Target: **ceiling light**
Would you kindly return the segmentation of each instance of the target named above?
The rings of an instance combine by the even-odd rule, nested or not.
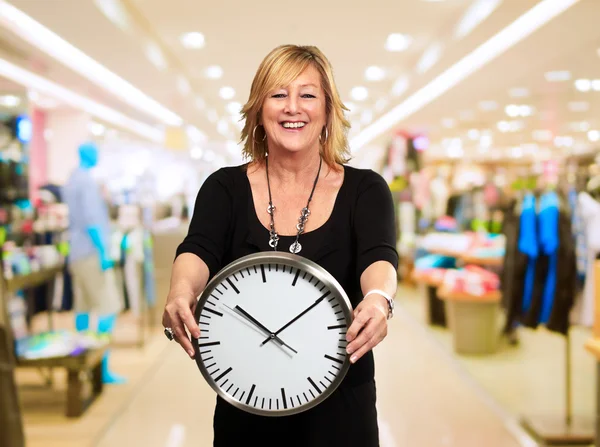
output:
[[[438,43],[434,43],[428,47],[422,56],[419,60],[417,64],[417,71],[420,73],[424,73],[434,66],[438,61],[441,55],[442,49],[442,45]]]
[[[231,87],[228,86],[220,88],[219,93],[220,97],[226,100],[228,100],[232,99],[235,95],[235,90]]]
[[[588,111],[590,107],[588,102],[582,101],[573,101],[568,103],[568,107],[570,111],[575,112],[583,112]]]
[[[199,129],[195,126],[191,125],[187,125],[189,126],[186,126],[186,133],[190,141],[194,143],[195,144],[200,144],[206,142],[207,138],[206,134]]]
[[[33,46],[37,48],[110,93],[122,101],[142,112],[170,125],[180,125],[182,121],[181,117],[172,112],[144,93],[94,60],[36,21],[5,1],[0,1],[0,24],[10,30]]]
[[[509,90],[509,95],[514,98],[520,98],[527,97],[531,94],[527,88],[514,88]]]
[[[181,94],[185,96],[186,95],[190,93],[191,89],[190,83],[188,81],[185,76],[181,75],[177,76],[177,88]]]
[[[582,122],[576,122],[570,123],[569,127],[572,131],[577,132],[586,132],[591,129],[590,128],[590,124],[588,122],[584,121]]]
[[[481,148],[484,149],[488,149],[492,146],[493,142],[493,138],[491,134],[485,134],[481,136],[479,143]]]
[[[377,112],[381,112],[386,108],[388,104],[388,100],[385,98],[380,98],[375,104],[375,109]]]
[[[549,82],[560,82],[569,81],[571,78],[571,74],[569,71],[563,70],[561,71],[552,71],[545,73],[545,79]]]
[[[488,17],[492,14],[494,10],[498,7],[502,0],[477,0],[469,7],[460,21],[456,29],[454,34],[457,39],[463,38],[470,33]]]
[[[455,127],[457,121],[451,118],[445,118],[443,119],[442,120],[442,126],[445,128],[451,128]]]
[[[596,79],[591,82],[592,89],[595,91],[600,91],[600,79]]]
[[[0,106],[11,108],[16,107],[21,103],[21,99],[17,96],[11,95],[3,95],[5,96],[0,96]]]
[[[202,158],[203,152],[202,148],[196,146],[191,149],[190,154],[192,158],[198,160]]]
[[[145,45],[144,51],[149,61],[157,68],[162,71],[164,71],[168,68],[168,64],[162,50],[158,45],[153,42],[150,42]]]
[[[514,158],[521,158],[523,155],[523,149],[520,147],[516,146],[511,149],[511,156]]]
[[[181,36],[180,41],[183,46],[188,49],[199,49],[205,47],[205,38],[203,34],[199,32],[189,32]]]
[[[121,1],[119,0],[95,0],[94,2],[103,14],[114,24],[123,31],[129,31],[131,28],[130,18]]]
[[[480,131],[477,129],[470,129],[467,134],[469,139],[474,140],[478,140],[480,137]]]
[[[88,128],[91,134],[95,136],[100,136],[104,134],[106,129],[105,126],[99,123],[95,122],[90,122],[88,126]]]
[[[356,101],[363,101],[368,98],[368,89],[362,86],[357,86],[352,89],[351,93],[351,97]]]
[[[375,66],[369,66],[365,71],[365,78],[369,81],[379,81],[385,78],[385,71],[381,67]]]
[[[459,112],[459,119],[462,121],[473,121],[475,118],[475,114],[473,111],[469,110],[464,110]]]
[[[596,130],[590,130],[587,135],[589,140],[592,142],[596,142],[600,141],[600,131]]]
[[[206,78],[213,79],[220,79],[223,75],[223,70],[220,66],[216,65],[213,65],[208,67],[204,70],[204,74]]]
[[[412,38],[408,35],[397,33],[391,33],[387,38],[385,46],[386,50],[393,52],[401,52],[405,50],[409,47],[412,42]]]
[[[164,143],[164,132],[139,121],[134,120],[118,111],[110,108],[52,82],[33,73],[23,69],[5,60],[0,59],[0,76],[4,77],[18,84],[52,98],[76,109],[86,112],[102,121],[112,124],[155,142],[160,143]]]
[[[370,123],[373,119],[373,113],[371,110],[367,109],[368,110],[364,110],[361,114],[361,119],[360,117],[361,124],[366,125]]]
[[[505,113],[510,117],[518,117],[520,114],[520,106],[512,104],[511,105],[507,105],[505,108]]]
[[[592,83],[593,82],[588,79],[577,79],[574,84],[576,89],[580,92],[589,92],[592,88]]]
[[[227,104],[227,110],[229,114],[236,117],[236,118],[240,115],[242,107],[241,103],[237,102],[231,102]]]
[[[204,99],[201,97],[197,97],[195,101],[195,103],[196,107],[200,110],[202,110],[206,107],[206,103]]]
[[[207,116],[208,120],[212,123],[216,123],[218,121],[219,117],[217,111],[213,109],[212,109],[207,112]]]
[[[372,124],[364,129],[355,137],[350,140],[350,146],[354,153],[380,135],[389,131],[399,122],[418,111],[467,78],[481,68],[533,33],[538,29],[577,3],[578,0],[541,0],[510,24],[450,67],[414,94],[382,116]]]
[[[536,130],[532,132],[532,136],[534,140],[539,141],[550,141],[553,139],[553,135],[552,131],[543,129],[539,129],[541,130]]]
[[[227,135],[229,131],[229,123],[224,119],[220,119],[217,124],[217,131],[222,135]]]
[[[574,139],[572,137],[568,136],[558,136],[554,138],[554,142],[555,146],[560,147],[572,147],[574,143]]]
[[[408,88],[409,84],[408,77],[406,76],[400,76],[394,83],[392,88],[392,92],[394,96],[398,97],[405,93]]]
[[[479,106],[480,110],[485,111],[494,111],[498,109],[498,103],[494,101],[480,101]]]

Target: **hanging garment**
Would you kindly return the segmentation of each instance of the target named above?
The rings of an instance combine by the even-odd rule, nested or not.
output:
[[[527,313],[532,301],[533,291],[536,274],[536,262],[539,255],[537,239],[536,197],[532,194],[528,192],[523,199],[520,221],[520,230],[518,244],[518,251],[527,256],[527,265],[523,290],[522,311]]]
[[[578,195],[575,188],[571,188],[568,195],[572,218],[572,233],[575,240],[575,251],[577,262],[577,273],[580,280],[583,284],[587,270],[587,259],[588,255],[587,250],[587,242],[585,224],[582,214],[581,206],[578,202]]]
[[[547,323],[549,319],[553,304],[556,285],[556,278],[557,260],[559,241],[559,200],[556,192],[549,192],[542,197],[540,211],[538,216],[540,232],[539,238],[540,246],[540,252],[548,257],[548,269],[546,277],[544,279],[544,289],[541,306],[541,312],[539,322],[543,324]]]
[[[600,251],[600,203],[595,200],[587,192],[581,192],[578,197],[578,204],[584,224],[585,230],[587,253],[585,283],[579,310],[576,319],[578,323],[584,326],[591,327],[594,321],[594,260]]]
[[[546,324],[546,328],[551,331],[566,335],[570,326],[570,315],[572,311],[577,290],[575,244],[572,238],[571,215],[565,210],[560,210],[558,226],[558,236],[559,244],[557,253],[556,272],[556,288],[555,288],[552,308],[550,316]]]
[[[500,275],[500,290],[502,294],[502,304],[506,311],[506,321],[504,329],[505,334],[511,333],[516,325],[521,314],[525,276],[527,261],[527,256],[518,250],[518,244],[520,233],[520,216],[517,212],[517,201],[513,200],[503,211],[504,217],[502,224],[503,233],[506,241],[505,246],[505,255],[503,261],[503,266]]]

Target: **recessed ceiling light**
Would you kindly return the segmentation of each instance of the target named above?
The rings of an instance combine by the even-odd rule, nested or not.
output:
[[[590,106],[588,102],[582,101],[573,101],[568,103],[568,107],[570,111],[575,112],[584,112],[589,110]]]
[[[583,122],[576,122],[570,123],[569,127],[572,131],[577,132],[586,132],[591,129],[590,128],[590,123],[586,121],[581,121]]]
[[[190,152],[190,154],[192,158],[197,160],[202,158],[203,152],[202,148],[200,147],[193,147]]]
[[[351,93],[351,97],[356,101],[363,101],[368,98],[368,89],[362,86],[357,86],[352,89]]]
[[[181,75],[180,74],[177,78],[177,87],[180,93],[185,96],[186,95],[191,92],[191,87],[189,82],[185,76]]]
[[[588,133],[588,139],[592,142],[596,142],[600,141],[600,131],[596,130],[590,130]]]
[[[206,103],[204,99],[202,97],[198,96],[195,101],[195,103],[196,107],[200,110],[202,110],[206,107]]]
[[[373,113],[371,110],[367,109],[367,110],[362,111],[360,120],[362,124],[366,125],[372,122],[373,118]]]
[[[188,49],[199,49],[205,47],[205,38],[203,34],[199,32],[189,32],[181,36],[180,40],[183,46]]]
[[[519,87],[520,88],[513,88],[509,90],[509,95],[514,98],[520,98],[527,97],[531,94],[527,88],[523,88]]]
[[[232,99],[235,95],[235,91],[232,87],[226,86],[227,87],[222,87],[219,91],[219,93],[220,97],[226,100],[228,100]]]
[[[569,81],[571,78],[571,74],[569,71],[563,70],[561,71],[551,71],[546,73],[545,75],[545,79],[549,82],[560,82]]]
[[[594,79],[596,80],[592,80],[591,85],[593,90],[596,91],[600,91],[600,79]]]
[[[16,107],[21,103],[21,99],[17,96],[11,95],[3,95],[5,96],[0,96],[0,106],[7,107],[9,108]]]
[[[576,89],[581,92],[589,92],[592,88],[592,81],[588,79],[577,79],[574,84]]]
[[[485,111],[493,111],[498,109],[498,103],[494,101],[480,101],[479,106],[480,110]]]
[[[560,147],[572,147],[574,143],[574,141],[573,137],[567,136],[558,136],[554,138],[554,142],[555,146]]]
[[[385,69],[384,71],[381,67],[375,66],[370,66],[366,69],[365,74],[365,78],[369,81],[378,81],[382,80],[385,76]]]
[[[151,63],[157,68],[162,71],[167,70],[168,64],[162,50],[158,45],[153,42],[149,42],[145,47],[145,52],[146,56]]]
[[[409,47],[412,42],[412,38],[405,34],[395,33],[391,33],[387,38],[385,46],[386,50],[393,52],[400,52],[405,51]]]
[[[553,137],[553,135],[552,131],[544,129],[539,129],[541,130],[536,130],[532,132],[532,136],[534,140],[539,141],[551,141]]]
[[[397,97],[402,95],[408,88],[409,83],[408,78],[407,76],[400,76],[395,82],[392,88],[392,91],[393,95]]]
[[[513,147],[511,151],[511,156],[514,158],[521,158],[523,155],[523,150],[521,147],[517,146],[515,147]]]
[[[438,43],[434,43],[427,48],[419,60],[417,64],[417,70],[419,73],[423,73],[427,71],[435,65],[438,61],[441,55],[442,49],[442,45]]]
[[[237,102],[231,102],[227,104],[227,109],[228,113],[234,116],[238,117],[238,116],[241,112],[242,107],[241,103]]]
[[[445,128],[451,128],[455,127],[457,121],[452,118],[445,118],[443,119],[442,120],[442,126]]]
[[[211,79],[220,79],[223,75],[223,69],[218,65],[211,65],[204,70],[204,74],[206,78]]]
[[[213,109],[211,109],[207,112],[207,116],[208,120],[212,123],[216,123],[217,122],[219,117],[217,111]]]
[[[480,131],[477,129],[470,129],[467,134],[469,139],[472,140],[478,140],[480,137]]]
[[[227,135],[227,134],[229,131],[229,124],[226,119],[222,119],[218,121],[217,126],[217,131],[222,135]]]
[[[501,0],[476,0],[467,10],[458,25],[455,31],[455,38],[459,39],[465,37],[494,12],[501,2]]]

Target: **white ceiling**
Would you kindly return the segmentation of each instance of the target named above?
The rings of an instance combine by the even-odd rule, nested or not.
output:
[[[305,0],[301,6],[267,0],[256,2],[225,0],[217,3],[189,0],[112,0],[108,3],[120,5],[129,24],[124,30],[106,18],[97,6],[102,0],[10,0],[11,4],[30,16],[204,132],[210,140],[237,139],[238,132],[226,108],[228,102],[218,96],[219,87],[230,86],[237,92],[233,100],[244,104],[255,71],[263,57],[274,47],[283,43],[310,44],[320,46],[332,63],[343,100],[357,104],[352,117],[354,135],[369,124],[362,112],[371,111],[373,120],[397,105],[538,3],[538,0],[503,0],[494,12],[467,36],[460,39],[454,37],[455,28],[474,0],[376,0],[352,3],[339,0]],[[440,143],[449,138],[463,138],[464,153],[479,153],[480,139],[471,141],[466,136],[470,129],[489,130],[494,147],[509,149],[516,145],[534,143],[532,132],[538,129],[550,129],[554,136],[570,136],[589,145],[586,132],[573,132],[570,123],[587,120],[591,129],[600,129],[600,92],[579,93],[574,86],[574,79],[581,78],[600,79],[600,25],[600,0],[579,0],[575,5],[439,98],[395,126],[400,129],[428,134],[433,144],[431,153],[447,156],[447,149]],[[3,57],[149,124],[158,124],[149,115],[128,105],[29,45],[7,30],[0,28],[0,47]],[[498,132],[497,122],[510,119],[503,109],[510,103],[532,105],[534,114],[523,120],[521,131],[508,133]],[[384,47],[387,35],[393,32],[409,34],[413,40],[411,46],[402,53],[389,53]],[[429,70],[419,74],[416,66],[427,48],[438,42],[442,47],[441,59]],[[184,49],[179,40],[181,34],[199,30],[207,38],[205,47],[198,50]],[[153,65],[144,52],[149,42],[161,48],[168,65],[162,70]],[[552,70],[571,70],[573,79],[562,83],[547,83],[543,73]],[[386,70],[386,78],[377,82],[365,81],[364,71],[370,65],[377,65]],[[369,88],[369,98],[363,102],[351,101],[350,90],[358,84]],[[225,72],[221,80],[209,80],[204,75],[205,67],[219,64]],[[408,89],[400,96],[393,96],[392,88],[397,78],[408,79]],[[568,109],[569,101],[589,101],[588,112],[573,112]],[[525,98],[510,98],[509,89],[526,87],[531,95]],[[499,110],[486,112],[477,108],[483,100],[496,102]],[[177,81],[182,75],[188,80],[192,91],[181,93]],[[212,114],[228,123],[228,131],[221,134]],[[442,127],[442,118],[453,118],[457,125],[450,129]],[[390,138],[387,131],[374,142],[385,145]]]

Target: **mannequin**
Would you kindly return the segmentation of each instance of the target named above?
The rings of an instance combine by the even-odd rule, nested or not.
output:
[[[80,167],[75,169],[64,188],[65,201],[69,208],[70,253],[69,268],[73,278],[75,322],[75,326],[78,331],[89,330],[91,312],[96,313],[98,321],[97,332],[109,335],[114,331],[116,319],[123,306],[115,279],[109,245],[110,233],[108,208],[102,197],[99,186],[94,182],[90,170],[98,164],[98,148],[93,142],[85,142],[79,148]],[[102,372],[103,382],[109,384],[120,384],[125,382],[124,378],[109,371],[109,353],[107,352],[102,362]]]

